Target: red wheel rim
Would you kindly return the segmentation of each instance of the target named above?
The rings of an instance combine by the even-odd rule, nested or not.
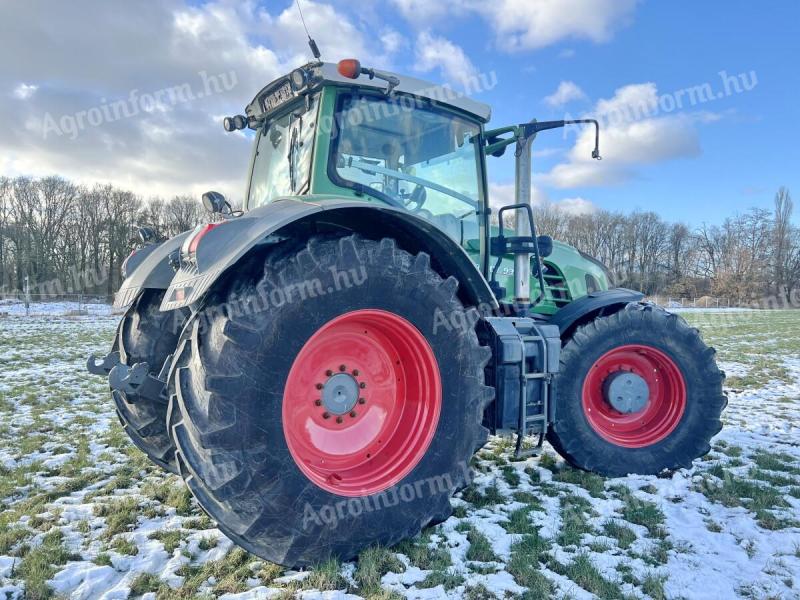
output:
[[[282,407],[283,429],[289,450],[296,464],[309,479],[324,490],[343,496],[361,496],[380,492],[397,483],[417,465],[429,447],[439,421],[442,391],[438,364],[428,341],[410,322],[391,312],[369,309],[350,312],[329,321],[305,343],[292,365],[285,388]],[[358,398],[351,397],[354,389]]]
[[[582,406],[588,422],[601,437],[615,445],[632,448],[640,448],[652,445],[666,438],[677,426],[685,412],[686,402],[686,385],[683,375],[674,360],[662,351],[650,346],[631,344],[618,347],[602,355],[592,366],[584,382],[582,392]],[[611,376],[626,372],[632,373],[642,378],[647,385],[649,396],[641,409],[634,412],[621,412],[613,407],[607,396],[607,384]]]

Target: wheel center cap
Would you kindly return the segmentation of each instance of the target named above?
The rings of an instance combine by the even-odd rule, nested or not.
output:
[[[620,371],[609,375],[604,384],[604,391],[606,399],[614,409],[626,414],[638,412],[645,408],[649,399],[649,388],[645,380],[634,372]]]
[[[337,415],[343,415],[349,413],[357,403],[359,395],[359,385],[353,376],[347,373],[338,373],[331,376],[323,386],[321,393],[322,404],[328,412]]]

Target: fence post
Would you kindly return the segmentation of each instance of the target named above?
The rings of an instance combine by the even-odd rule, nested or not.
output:
[[[24,278],[24,301],[25,307],[26,317],[30,315],[30,293],[29,278],[27,274]]]

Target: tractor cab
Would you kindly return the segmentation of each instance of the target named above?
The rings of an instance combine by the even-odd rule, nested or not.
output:
[[[545,239],[533,243],[535,228],[530,211],[518,214],[518,231],[500,228],[500,214],[492,214],[487,195],[486,156],[502,154],[506,146],[526,137],[528,153],[535,132],[506,128],[487,132],[484,128],[492,113],[489,106],[432,83],[363,67],[351,58],[338,64],[310,63],[273,82],[261,90],[246,108],[246,114],[225,119],[225,130],[252,129],[256,134],[244,209],[251,210],[287,197],[321,203],[344,198],[391,207],[424,219],[458,243],[489,282],[496,297],[510,300],[516,276],[536,288],[532,302],[527,290],[517,299],[538,313],[552,314],[575,298],[610,287],[604,267],[586,259],[572,247]],[[520,207],[506,210],[504,222],[512,223]]]
[[[347,68],[318,62],[301,68],[265,87],[247,107],[247,125],[257,132],[246,204],[248,210],[287,196],[343,196],[383,204],[408,211],[435,224],[464,246],[471,240],[478,245],[480,208],[485,201],[481,139],[482,126],[491,114],[488,106],[455,95],[453,91],[411,78],[379,73],[356,83]]]

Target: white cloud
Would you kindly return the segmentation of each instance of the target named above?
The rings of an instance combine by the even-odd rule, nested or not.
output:
[[[16,87],[13,92],[14,97],[24,100],[29,98],[35,93],[39,86],[32,84],[27,84],[23,82]]]
[[[428,28],[432,22],[478,14],[488,22],[492,29],[498,46],[506,51],[516,51],[543,48],[565,39],[586,39],[596,42],[608,41],[616,30],[630,23],[638,0],[497,0],[491,3],[484,0],[452,0],[448,2],[435,2],[428,0],[392,0],[395,7],[411,22]]]
[[[575,197],[571,198],[565,198],[553,203],[553,206],[571,215],[582,215],[597,212],[598,208],[594,203],[581,197]]]
[[[398,32],[392,29],[388,28],[381,33],[380,39],[387,54],[393,54],[397,52],[401,49],[406,48],[409,44],[408,40]]]
[[[558,87],[554,93],[544,98],[545,103],[552,107],[557,108],[575,100],[585,100],[588,98],[584,91],[576,84],[571,81],[561,81]]]
[[[423,72],[429,72],[435,70],[439,70],[441,74],[448,82],[461,84],[477,76],[477,70],[466,55],[461,47],[442,37],[434,36],[428,31],[423,31],[418,36],[416,42],[416,70]]]
[[[590,201],[580,197],[566,198],[553,201],[549,196],[540,186],[534,185],[532,202],[534,207],[542,207],[549,206],[573,215],[593,213],[598,210],[596,205]],[[489,194],[490,204],[495,210],[503,206],[515,203],[515,187],[513,183],[502,184],[490,182],[489,187]]]
[[[42,175],[56,173],[79,182],[102,181],[124,186],[144,196],[199,193],[214,188],[236,199],[243,195],[251,141],[242,135],[226,135],[217,116],[240,113],[256,93],[271,80],[312,58],[294,5],[287,2],[271,12],[252,3],[211,2],[196,6],[185,0],[168,0],[142,8],[135,3],[109,4],[79,0],[51,5],[45,21],[36,5],[0,3],[0,23],[15,23],[2,31],[4,52],[0,54],[0,88],[14,92],[0,95],[0,117],[7,125],[0,136],[3,175]],[[204,89],[200,71],[210,75],[233,74],[236,83],[232,88],[176,104],[167,110],[141,110],[132,116],[83,128],[74,140],[71,135],[41,135],[46,114],[56,121],[131,97],[187,84],[195,91]],[[385,42],[371,41],[353,21],[328,4],[303,1],[306,20],[327,61],[349,56],[370,56],[377,62],[389,53]]]
[[[399,10],[404,17],[410,21],[420,23],[428,23],[443,17],[449,13],[454,14],[465,11],[467,2],[459,0],[452,0],[449,2],[441,2],[429,0],[392,0],[392,4]]]
[[[652,83],[626,85],[616,90],[613,98],[600,100],[590,116],[598,119],[601,124],[600,149],[603,160],[599,162],[591,159],[595,135],[594,128],[588,125],[582,129],[575,144],[568,154],[568,161],[555,166],[543,179],[547,184],[562,188],[619,184],[635,176],[635,166],[697,156],[702,153],[696,123],[714,120],[705,113],[688,113],[659,115],[658,106],[658,95],[656,86]]]
[[[528,0],[500,0],[496,2],[479,2],[479,10],[492,25],[500,47],[510,51],[543,48],[564,39],[586,39],[596,42],[607,42],[616,30],[630,22],[637,0],[540,0],[535,2]]]
[[[516,202],[515,197],[515,185],[512,183],[489,183],[489,196],[490,206],[496,209],[506,205],[514,204]],[[532,191],[532,201],[534,206],[542,206],[550,201],[548,195],[539,187],[534,185]]]

